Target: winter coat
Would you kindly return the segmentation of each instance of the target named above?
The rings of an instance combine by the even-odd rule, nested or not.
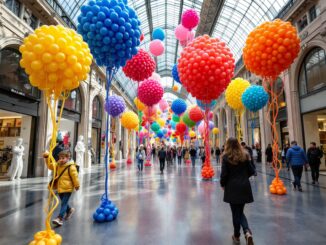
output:
[[[191,157],[196,157],[197,154],[196,149],[193,148],[189,150],[191,151],[189,152]]]
[[[57,183],[54,187],[54,189],[57,189],[58,193],[60,193],[73,192],[76,187],[77,189],[80,185],[78,176],[78,172],[75,163],[72,161],[70,161],[64,164],[57,164],[56,169],[56,176],[55,178]],[[46,162],[49,169],[53,171],[55,166],[48,158]],[[61,176],[58,180],[57,178],[60,176],[61,175]],[[62,176],[61,174],[62,172],[63,172]],[[67,169],[65,168],[68,167]]]
[[[271,147],[270,147],[266,148],[266,149],[265,153],[267,158],[266,161],[268,162],[272,162],[273,160],[273,151]]]
[[[224,202],[235,204],[242,204],[254,202],[253,198],[251,186],[248,178],[254,175],[255,171],[253,167],[250,163],[249,156],[244,162],[240,162],[236,165],[230,163],[227,156],[223,156],[222,163],[222,167],[220,179],[220,183],[223,188],[224,186]]]
[[[321,159],[323,156],[323,152],[318,148],[317,147],[313,148],[312,147],[308,149],[307,154],[308,161],[310,165],[317,165],[321,164]]]
[[[290,164],[292,166],[301,166],[308,162],[307,156],[302,148],[296,145],[294,146],[293,146],[288,150],[286,155],[286,159]]]
[[[161,149],[160,151],[159,149],[158,156],[160,160],[165,160],[167,154],[165,150]]]

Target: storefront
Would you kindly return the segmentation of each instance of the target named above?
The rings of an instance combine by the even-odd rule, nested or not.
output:
[[[99,97],[97,96],[96,96],[93,101],[92,110],[92,134],[91,143],[95,157],[94,155],[94,163],[99,164],[101,161],[101,136],[102,116],[102,108]]]
[[[58,136],[64,143],[66,149],[73,153],[74,160],[75,158],[75,153],[74,149],[77,142],[78,136],[78,129],[81,118],[81,107],[82,105],[81,100],[80,93],[79,89],[77,89],[72,91],[67,99],[66,99],[59,128]],[[59,103],[58,108],[58,115],[61,107],[61,103]]]
[[[253,112],[247,111],[247,116],[248,120],[247,124],[248,136],[248,145],[250,146],[258,144],[261,145],[260,127],[259,120],[259,113],[257,112]]]
[[[12,151],[12,147],[15,145],[18,138],[22,138],[24,148],[22,177],[33,177],[35,173],[34,159],[35,155],[34,151],[37,133],[36,128],[38,120],[38,112],[40,97],[40,91],[30,85],[27,74],[24,71],[19,65],[19,61],[21,58],[19,51],[13,48],[5,48],[0,51],[0,178],[6,178],[11,165],[11,161],[13,156]]]
[[[302,119],[304,144],[306,149],[308,149],[311,142],[316,142],[317,146],[322,148],[324,154],[324,158],[322,158],[322,162],[321,169],[326,169],[326,97],[326,57],[324,49],[317,47],[311,50],[306,56],[300,68],[299,79],[300,104]]]

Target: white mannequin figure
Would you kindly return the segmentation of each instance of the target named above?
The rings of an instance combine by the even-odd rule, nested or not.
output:
[[[78,138],[78,140],[75,148],[76,156],[76,164],[80,166],[81,168],[81,170],[84,166],[84,155],[86,148],[85,150],[84,138],[81,134]]]
[[[17,180],[20,180],[23,168],[23,164],[24,146],[21,144],[23,143],[23,139],[22,138],[18,138],[16,142],[16,146],[14,146],[12,150],[13,154],[13,157],[11,163],[11,167],[9,173],[11,182],[13,180],[17,177]]]

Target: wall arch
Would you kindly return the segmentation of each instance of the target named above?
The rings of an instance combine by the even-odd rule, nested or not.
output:
[[[18,37],[4,37],[6,38],[1,38],[0,41],[0,49],[7,48],[5,47],[10,47],[18,49],[21,44],[23,43],[23,39]]]

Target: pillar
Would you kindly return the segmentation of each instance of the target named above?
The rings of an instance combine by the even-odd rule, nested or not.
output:
[[[235,132],[234,123],[232,119],[232,113],[231,108],[227,107],[224,109],[226,110],[227,126],[227,133],[228,137],[235,137]]]
[[[271,127],[266,118],[266,116],[270,116],[269,115],[267,111],[267,107],[264,107],[263,109],[259,111],[259,118],[261,137],[261,143],[262,159],[262,163],[264,163],[265,165],[266,161],[265,152],[267,145],[272,143],[272,136]]]

